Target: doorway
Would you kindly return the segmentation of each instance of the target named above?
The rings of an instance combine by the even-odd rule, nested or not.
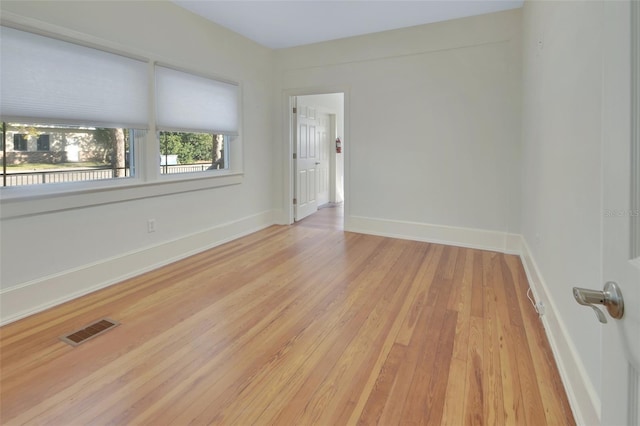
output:
[[[290,144],[292,152],[290,167],[291,175],[292,202],[290,223],[297,222],[316,214],[322,209],[322,216],[332,217],[330,221],[332,228],[337,220],[343,222],[343,209],[345,201],[345,166],[343,146],[345,130],[344,107],[344,92],[294,96],[290,96],[289,101]],[[336,139],[340,139],[340,150],[336,145]]]

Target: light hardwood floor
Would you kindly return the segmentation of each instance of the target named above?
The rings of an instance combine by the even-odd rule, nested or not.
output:
[[[491,252],[341,232],[341,208],[327,208],[294,226],[275,226],[12,324],[0,329],[1,425],[26,424],[71,425],[131,424],[326,425],[358,424],[543,425],[575,424],[540,321],[526,296],[527,283],[519,258]],[[107,315],[122,325],[75,348],[60,342],[57,337]]]

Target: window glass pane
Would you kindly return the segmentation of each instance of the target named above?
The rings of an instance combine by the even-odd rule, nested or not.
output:
[[[6,148],[0,155],[5,157],[2,168],[2,186],[16,186],[68,182],[90,181],[134,177],[134,149],[136,140],[144,136],[145,131],[121,128],[106,128],[60,125],[61,126],[37,124],[5,123],[5,142]]]
[[[161,153],[160,164],[161,174],[168,174],[198,172],[224,169],[228,169],[228,148],[229,136],[221,134],[177,132],[160,132],[160,147]]]

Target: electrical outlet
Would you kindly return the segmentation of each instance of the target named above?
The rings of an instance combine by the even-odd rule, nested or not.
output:
[[[538,312],[539,316],[543,316],[545,313],[545,306],[543,302],[541,301],[536,303],[536,311]]]
[[[156,223],[155,219],[148,219],[147,226],[148,233],[152,233],[156,231]]]

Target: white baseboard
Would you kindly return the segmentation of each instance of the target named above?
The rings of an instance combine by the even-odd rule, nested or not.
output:
[[[273,220],[274,224],[281,225],[289,225],[288,218],[284,211],[281,209],[275,209],[271,212],[273,212]]]
[[[548,339],[576,421],[577,425],[589,425],[600,424],[601,412],[601,403],[598,395],[587,375],[586,370],[567,330],[561,317],[556,314],[559,310],[551,295],[526,241],[522,237],[521,242],[521,259],[536,302],[542,301],[545,305],[545,313],[541,318]]]
[[[266,211],[257,214],[222,224],[194,234],[106,259],[6,289],[0,292],[0,326],[9,323],[114,284],[192,255],[262,229],[274,224],[274,211]]]
[[[345,219],[345,230],[353,232],[396,238],[427,242],[501,252],[511,254],[520,254],[520,235],[497,231],[491,231],[469,228],[456,227],[414,222],[380,219],[357,216],[351,216]]]

